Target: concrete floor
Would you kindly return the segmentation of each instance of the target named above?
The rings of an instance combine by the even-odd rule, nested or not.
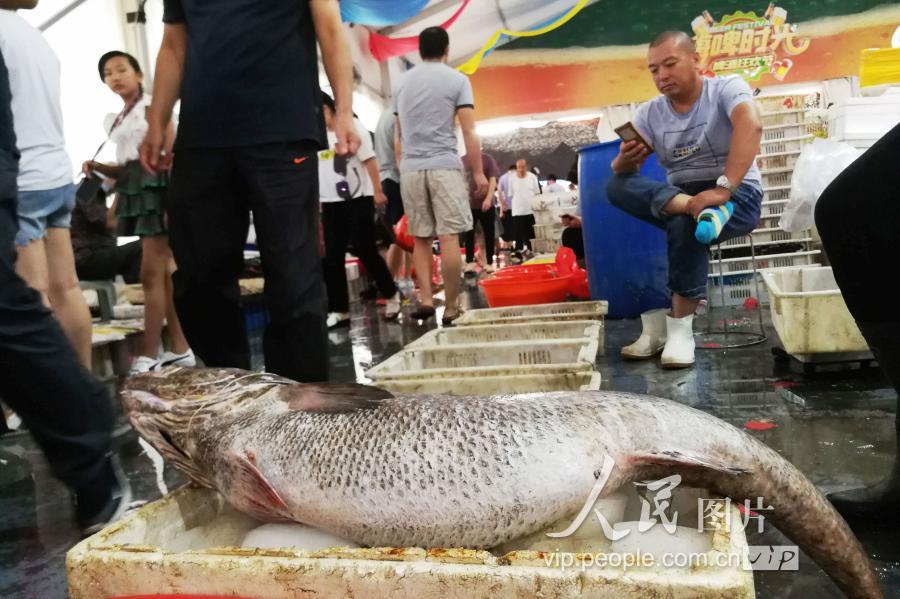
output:
[[[696,368],[684,371],[662,371],[655,362],[629,363],[619,360],[617,348],[632,341],[641,329],[639,321],[627,320],[606,322],[606,355],[597,359],[605,388],[663,396],[708,411],[740,427],[750,420],[764,418],[778,425],[770,430],[752,433],[797,465],[816,484],[825,491],[854,487],[877,481],[891,466],[896,447],[893,419],[897,397],[877,369],[842,370],[804,377],[796,364],[777,364],[769,351],[778,338],[767,322],[766,327],[770,340],[746,349],[698,351]],[[26,433],[12,433],[0,440],[0,598],[51,598],[66,597],[64,554],[79,538],[71,522],[71,508],[66,490],[51,477],[39,451]],[[401,317],[400,322],[386,323],[372,305],[354,305],[352,329],[330,334],[334,381],[357,381],[365,369],[389,356],[431,328]],[[842,596],[821,570],[803,555],[799,572],[755,573],[758,598],[838,597]],[[152,464],[123,418],[115,440],[138,499],[154,500],[161,495]],[[900,597],[900,550],[894,530],[856,531],[878,571],[890,597]],[[751,545],[791,544],[770,525],[763,534],[750,534]],[[481,307],[483,300],[471,280],[464,300],[472,307]],[[167,466],[164,481],[173,489],[183,478]],[[733,309],[728,318],[740,321],[753,314]]]

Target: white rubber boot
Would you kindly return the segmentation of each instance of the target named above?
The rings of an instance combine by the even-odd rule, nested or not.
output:
[[[666,316],[670,310],[667,309],[659,309],[646,312],[641,315],[642,325],[642,334],[635,342],[621,349],[621,356],[626,359],[633,360],[641,360],[654,357],[662,351],[666,343]]]
[[[694,365],[695,344],[692,325],[693,321],[693,314],[679,319],[666,315],[667,338],[661,359],[661,364],[663,368],[669,369],[688,368]]]

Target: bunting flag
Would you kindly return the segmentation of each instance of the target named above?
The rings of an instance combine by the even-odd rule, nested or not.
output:
[[[383,27],[402,23],[415,16],[425,8],[429,0],[343,0],[339,2],[342,21],[374,27]]]
[[[418,50],[418,36],[413,36],[398,38],[391,38],[374,32],[370,32],[369,44],[369,48],[372,55],[377,61],[382,62],[392,57],[404,55]],[[455,22],[471,0],[464,0],[462,4],[452,16],[447,21],[440,25],[443,29],[447,29]]]
[[[589,0],[580,0],[570,10],[551,22],[532,30],[518,32],[502,29],[496,31],[485,46],[468,61],[457,69],[470,76],[477,71],[482,60],[499,45],[517,37],[534,37],[555,30],[568,22],[586,6]]]

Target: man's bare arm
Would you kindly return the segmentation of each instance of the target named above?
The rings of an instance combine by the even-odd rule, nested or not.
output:
[[[733,130],[730,149],[724,174],[733,185],[739,185],[743,180],[759,152],[762,129],[761,120],[755,102],[743,102],[734,108],[731,115]]]
[[[173,108],[180,95],[184,69],[184,64],[187,45],[187,31],[184,23],[167,24],[164,29],[163,37],[156,64],[152,103],[147,112],[148,131],[140,149],[140,157],[142,165],[151,172],[155,172],[158,168],[166,168],[171,160],[171,152],[162,154],[175,141],[167,139],[167,129],[170,133],[175,130],[170,128]]]
[[[317,39],[320,47],[326,74],[331,85],[336,109],[334,128],[336,136],[336,152],[340,155],[356,154],[360,141],[353,122],[352,95],[353,76],[351,55],[342,24],[338,0],[310,0],[310,6]]]
[[[488,182],[484,174],[480,143],[479,139],[475,130],[475,117],[474,109],[470,107],[464,107],[457,110],[457,115],[462,131],[469,163],[471,167],[476,188],[479,195],[486,194],[488,186]]]

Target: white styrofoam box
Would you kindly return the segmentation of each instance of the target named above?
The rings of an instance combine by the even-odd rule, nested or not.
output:
[[[773,324],[787,352],[796,355],[839,352],[860,352],[868,350],[868,346],[848,309],[835,280],[831,267],[784,269],[762,272],[763,278],[769,293]]]
[[[602,320],[608,312],[608,302],[601,300],[597,301],[566,302],[546,304],[515,306],[469,310],[453,324],[457,326],[465,326],[491,324],[508,324],[539,321],[549,321],[554,322],[572,320]]]
[[[807,251],[756,256],[755,262],[757,271],[765,269],[789,267],[809,266],[813,264],[814,259],[821,254],[821,250],[809,250]],[[753,273],[751,256],[744,256],[732,258],[723,258],[722,267],[726,277],[734,275],[744,275]],[[718,259],[710,259],[710,277],[717,277],[719,272]]]
[[[366,376],[376,382],[384,380],[422,378],[472,376],[486,376],[572,372],[592,370],[599,350],[599,342],[595,339],[582,338],[578,339],[522,340],[489,343],[480,343],[410,348],[402,350],[367,371]]]
[[[487,324],[480,326],[470,326],[434,329],[406,346],[406,349],[424,347],[520,340],[561,339],[590,338],[600,340],[603,330],[603,320],[580,320],[555,322],[543,321],[514,324]]]
[[[579,199],[579,193],[576,189],[575,191],[569,191],[550,193],[546,193],[535,195],[532,199],[532,207],[533,211],[538,211],[545,210],[549,208],[565,208],[569,209],[578,205]]]
[[[393,393],[419,393],[476,396],[485,396],[501,394],[514,394],[540,392],[599,390],[602,379],[600,372],[588,371],[579,372],[485,376],[468,376],[444,378],[412,379],[397,379],[378,381],[377,386]]]
[[[533,213],[537,225],[544,225],[561,224],[561,217],[565,214],[572,214],[575,209],[571,206],[566,207],[550,207],[540,210],[535,210]]]
[[[169,595],[237,596],[259,599],[284,599],[304,596],[385,598],[402,597],[585,597],[627,599],[662,596],[672,597],[750,599],[755,597],[753,574],[747,559],[747,540],[735,502],[712,499],[704,512],[702,531],[686,531],[705,538],[703,567],[665,567],[661,560],[624,569],[620,566],[587,565],[585,553],[608,553],[611,548],[602,533],[580,538],[581,528],[568,539],[553,539],[546,553],[539,543],[548,544],[545,530],[504,545],[501,558],[482,550],[451,548],[330,548],[313,551],[289,547],[273,549],[240,546],[247,534],[261,523],[231,508],[215,490],[186,486],[130,514],[72,548],[66,555],[68,595],[71,599]],[[641,501],[632,485],[626,485],[614,510],[606,499],[599,500],[597,508],[614,524],[621,521],[616,515],[641,511]],[[686,522],[696,522],[697,498],[711,495],[681,486],[673,491],[672,503]],[[553,553],[573,567],[565,568],[546,560]]]
[[[887,94],[876,97],[855,97],[838,100],[829,112],[829,138],[838,141],[855,141],[859,143],[872,143],[884,135],[900,122],[900,94]]]

